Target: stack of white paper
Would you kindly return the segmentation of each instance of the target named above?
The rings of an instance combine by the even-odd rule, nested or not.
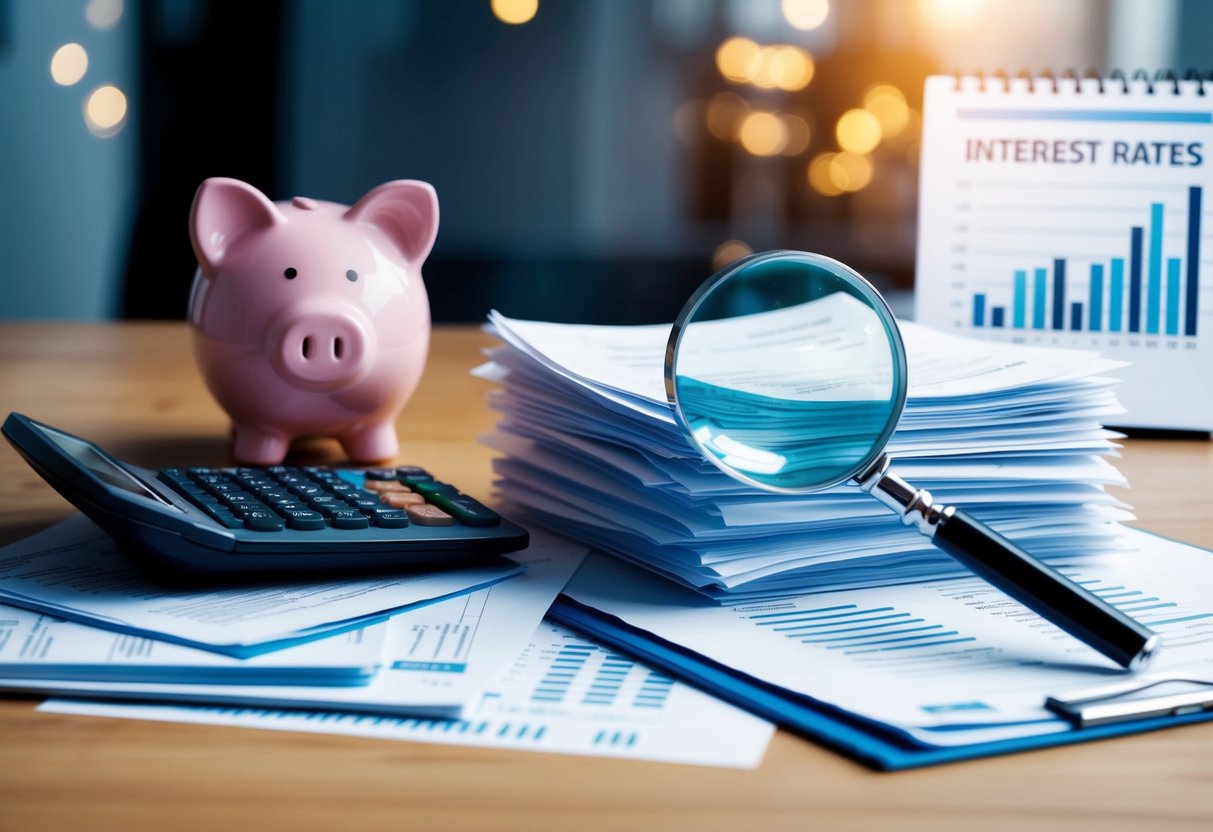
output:
[[[597,327],[518,321],[492,313],[489,329],[504,341],[476,373],[502,385],[490,400],[502,415],[496,432],[484,441],[505,455],[496,462],[501,494],[511,510],[673,578],[717,599],[757,599],[962,574],[960,568],[874,499],[846,485],[808,496],[780,496],[741,485],[702,460],[677,426],[663,392],[663,362],[669,326]],[[1041,349],[970,340],[903,323],[909,366],[909,402],[889,447],[897,472],[918,487],[929,488],[938,502],[959,505],[1040,556],[1117,548],[1116,522],[1132,517],[1103,487],[1124,482],[1105,457],[1114,453],[1116,435],[1101,428],[1102,419],[1121,412],[1108,372],[1121,366],[1090,353]]]

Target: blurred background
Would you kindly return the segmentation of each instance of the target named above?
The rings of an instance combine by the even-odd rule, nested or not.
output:
[[[417,178],[436,185],[443,215],[436,245],[424,271],[436,321],[480,321],[491,307],[517,317],[601,324],[671,321],[687,295],[718,266],[752,250],[802,247],[844,260],[899,297],[913,282],[922,80],[938,72],[1210,68],[1213,3],[1197,0],[389,0],[0,0],[0,319],[182,318],[195,266],[185,226],[194,190],[209,175],[243,178],[276,200],[301,195],[348,204],[386,179]]]

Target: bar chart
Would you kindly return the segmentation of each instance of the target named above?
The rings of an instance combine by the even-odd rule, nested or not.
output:
[[[1118,427],[1213,432],[1213,219],[1209,215],[1213,184],[1213,109],[1201,82],[1176,82],[1162,95],[1144,79],[1109,85],[1095,78],[1054,83],[1017,78],[991,87],[978,79],[928,78],[924,111],[915,289],[915,319],[921,323],[978,338],[1038,347],[1092,350],[1119,364],[1108,372],[1123,381],[1117,393],[1127,412],[1110,423]]]
[[[1186,196],[1186,214],[1182,227],[1169,233],[1164,202],[1155,201],[1143,206],[1143,223],[1125,226],[1120,255],[1085,263],[1088,268],[1085,290],[1076,285],[1070,259],[1063,256],[1052,257],[1046,264],[1029,263],[1009,271],[1005,293],[973,292],[971,298],[971,325],[976,328],[1138,334],[1191,338],[1198,336],[1203,188],[1189,185]],[[1181,238],[1184,248],[1182,256],[1164,256],[1164,234]]]

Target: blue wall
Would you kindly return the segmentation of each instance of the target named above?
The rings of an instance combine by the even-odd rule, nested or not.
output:
[[[116,310],[118,276],[124,267],[133,202],[139,92],[134,87],[134,0],[127,0],[125,14],[114,27],[100,32],[84,19],[86,0],[0,0],[0,203],[0,319],[96,319],[111,316]],[[90,133],[82,117],[84,101],[93,89],[109,82],[126,92],[130,108],[124,128],[108,139]],[[89,54],[89,67],[82,81],[68,88],[53,82],[49,70],[51,57],[60,46],[72,41],[82,44]]]

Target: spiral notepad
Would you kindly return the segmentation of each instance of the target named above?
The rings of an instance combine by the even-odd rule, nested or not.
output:
[[[971,335],[1038,345],[1096,350],[1131,364],[1122,370],[1121,400],[1129,412],[1108,420],[1126,427],[1213,431],[1213,222],[1206,216],[1213,182],[1213,81],[1139,73],[1134,77],[930,77],[926,85],[920,190],[916,302],[916,318],[923,323]]]

